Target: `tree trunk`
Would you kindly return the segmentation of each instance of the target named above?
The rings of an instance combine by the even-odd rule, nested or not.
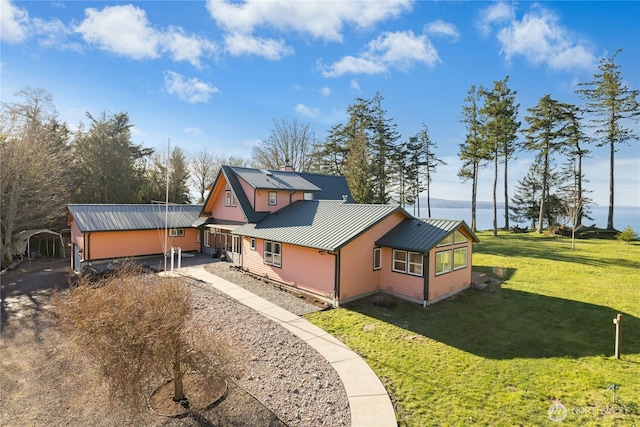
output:
[[[476,221],[476,212],[477,196],[478,176],[479,166],[477,161],[474,161],[473,164],[472,190],[471,211],[471,228],[473,232],[477,232]]]
[[[185,398],[184,392],[183,385],[183,380],[184,374],[181,368],[180,357],[180,350],[179,345],[175,353],[175,360],[173,364],[173,374],[174,392],[173,401],[177,402]]]
[[[584,213],[584,207],[582,201],[583,201],[582,186],[582,154],[579,154],[577,159],[578,163],[577,170],[577,196],[580,203],[580,207],[577,214],[577,220],[574,229],[582,225],[582,220]]]
[[[498,235],[497,230],[497,198],[496,194],[497,190],[498,174],[498,160],[497,149],[494,158],[494,168],[493,191],[493,235],[494,237]]]
[[[546,195],[547,187],[548,165],[548,150],[544,157],[543,178],[541,192],[540,210],[539,213],[538,226],[536,232],[540,235],[542,232],[544,218]]]
[[[505,165],[504,174],[504,192],[505,208],[504,212],[505,224],[504,229],[509,231],[509,208],[508,185],[508,157],[505,153],[504,160]]]
[[[610,193],[609,202],[608,218],[607,223],[607,229],[612,230],[614,229],[613,221],[614,207],[614,155],[615,151],[614,147],[614,143],[612,140],[610,143],[610,184],[609,189]]]

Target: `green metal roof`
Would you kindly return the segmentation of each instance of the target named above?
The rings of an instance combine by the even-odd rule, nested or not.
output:
[[[165,204],[69,204],[68,209],[81,232],[108,231],[139,230],[160,229],[165,227]],[[167,206],[167,227],[172,228],[190,228],[198,218],[202,205],[171,205]]]
[[[473,241],[479,242],[477,237],[463,220],[430,219],[408,218],[403,221],[375,242],[379,246],[389,247],[397,249],[424,253],[428,251],[439,243],[439,242],[459,228],[464,228],[471,237]]]
[[[334,251],[340,248],[385,218],[397,211],[401,211],[410,216],[398,206],[354,204],[337,201],[298,201],[270,215],[256,224],[247,224],[234,231],[235,234],[329,251]]]

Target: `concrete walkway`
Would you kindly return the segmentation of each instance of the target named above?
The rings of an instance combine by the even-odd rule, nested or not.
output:
[[[397,426],[395,413],[389,397],[382,383],[372,370],[361,357],[328,333],[304,319],[232,283],[206,271],[203,264],[181,268],[181,272],[209,284],[282,326],[306,342],[326,358],[341,378],[347,394],[351,413],[351,422],[353,427],[386,427]]]

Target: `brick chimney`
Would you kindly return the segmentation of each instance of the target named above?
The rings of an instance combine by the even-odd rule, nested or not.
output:
[[[286,159],[285,160],[285,164],[282,166],[280,168],[281,171],[293,172],[294,170],[294,169],[290,164],[290,162],[288,158]]]

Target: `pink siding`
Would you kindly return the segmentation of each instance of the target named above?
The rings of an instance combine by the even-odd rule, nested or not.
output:
[[[402,212],[396,212],[368,230],[341,249],[340,254],[340,299],[342,300],[354,297],[358,295],[374,292],[380,288],[380,282],[382,270],[373,271],[373,250],[375,246],[375,241],[388,232],[406,217]],[[386,268],[390,268],[388,263]]]
[[[270,190],[256,190],[256,205],[255,210],[262,212],[273,212],[278,210],[290,204],[290,197],[293,198],[291,191],[282,191],[280,190],[276,191],[277,196],[276,201],[276,205],[268,205],[268,197]],[[298,197],[302,198],[302,193]]]
[[[69,225],[71,226],[71,243],[75,244],[82,249],[84,248],[84,236],[83,234],[78,227],[76,222],[72,220]]]
[[[242,178],[238,177],[238,179],[244,192],[248,199],[252,207],[256,210],[255,207],[255,189],[245,181]]]
[[[215,187],[211,190],[211,194],[204,209],[205,212],[211,212],[211,216],[217,219],[227,220],[232,221],[245,222],[246,220],[239,205],[235,202],[237,206],[225,206],[226,200],[226,193],[227,183],[222,174],[220,179],[217,183]]]
[[[472,242],[470,239],[467,244],[458,244],[454,246],[435,248],[430,251],[430,265],[429,292],[429,301],[442,296],[465,288],[471,285],[472,261]],[[456,270],[436,276],[435,275],[435,253],[442,250],[465,247],[467,245],[467,266],[462,269]]]
[[[164,246],[164,230],[133,230],[130,231],[92,232],[86,234],[85,240],[89,247],[83,249],[83,257],[93,260],[127,257],[158,254],[162,254]],[[190,228],[186,228],[184,237],[172,237],[168,239],[168,247],[181,247],[182,251],[196,251],[200,248],[197,239],[198,230]]]
[[[244,269],[254,274],[327,297],[332,299],[334,287],[335,256],[328,253],[320,254],[318,250],[304,247],[282,244],[282,268],[267,265],[263,263],[264,241],[256,238],[256,250],[250,249],[250,238],[243,236],[242,243],[242,264]]]
[[[391,248],[382,248],[381,288],[392,293],[403,295],[418,300],[423,300],[424,288],[424,278],[407,274],[392,271],[393,251]]]

